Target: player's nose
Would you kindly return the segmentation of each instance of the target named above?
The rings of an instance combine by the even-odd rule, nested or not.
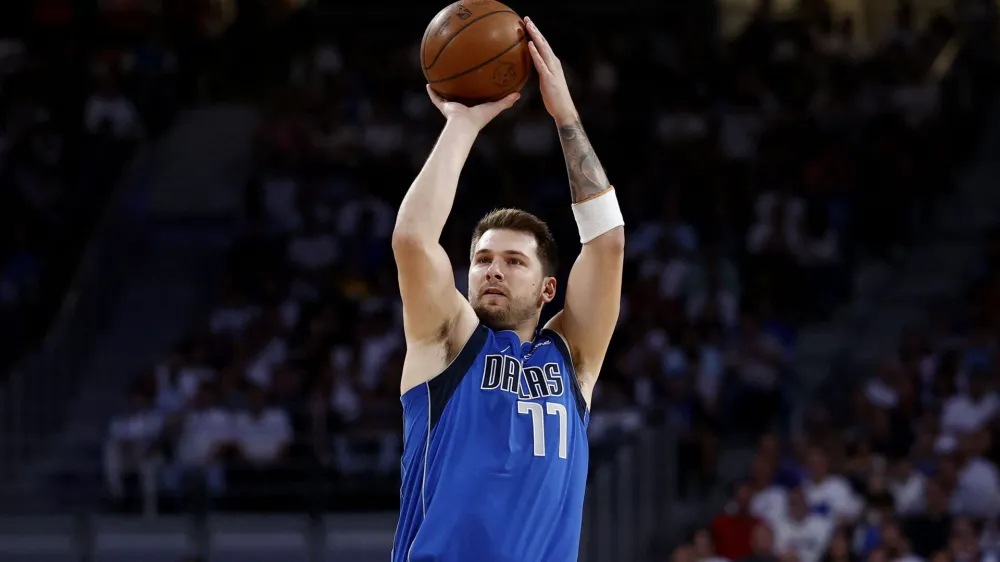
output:
[[[488,279],[503,279],[503,273],[501,269],[499,260],[494,260],[487,269],[486,274]]]

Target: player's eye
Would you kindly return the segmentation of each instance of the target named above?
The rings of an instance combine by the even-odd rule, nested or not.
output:
[[[520,259],[514,258],[508,259],[508,263],[512,265],[523,265],[523,263]]]
[[[486,264],[491,262],[492,261],[488,258],[485,257],[481,257],[476,260],[477,263],[482,264]]]

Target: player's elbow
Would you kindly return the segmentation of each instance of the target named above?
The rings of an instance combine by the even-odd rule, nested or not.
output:
[[[391,237],[391,245],[394,252],[397,256],[404,253],[410,253],[425,247],[432,243],[436,243],[418,229],[408,225],[397,223]]]
[[[625,233],[624,226],[619,226],[609,231],[604,233],[592,240],[587,244],[603,254],[623,257],[625,252]]]

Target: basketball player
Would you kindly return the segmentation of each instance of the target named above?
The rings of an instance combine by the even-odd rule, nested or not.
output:
[[[536,69],[545,106],[558,129],[568,171],[573,208],[583,246],[569,277],[564,309],[538,330],[541,308],[556,295],[556,247],[547,225],[531,214],[513,209],[494,210],[481,220],[472,235],[468,300],[455,289],[452,264],[438,241],[454,200],[460,172],[480,129],[519,98],[515,93],[500,101],[469,107],[443,100],[427,89],[447,121],[434,149],[401,204],[392,239],[403,305],[407,349],[401,384],[405,438],[402,466],[401,508],[392,557],[393,562],[569,562],[577,560],[588,462],[587,428],[590,399],[619,314],[624,245],[623,218],[613,190],[580,123],[559,61],[533,23],[525,18],[531,41],[529,48]]]

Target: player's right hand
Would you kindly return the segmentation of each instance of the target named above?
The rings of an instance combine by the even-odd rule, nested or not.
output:
[[[520,93],[515,92],[495,102],[486,102],[470,107],[464,105],[460,103],[448,101],[439,96],[428,84],[426,88],[432,102],[448,121],[460,121],[474,127],[477,131],[481,129],[503,111],[511,107],[520,97]]]

